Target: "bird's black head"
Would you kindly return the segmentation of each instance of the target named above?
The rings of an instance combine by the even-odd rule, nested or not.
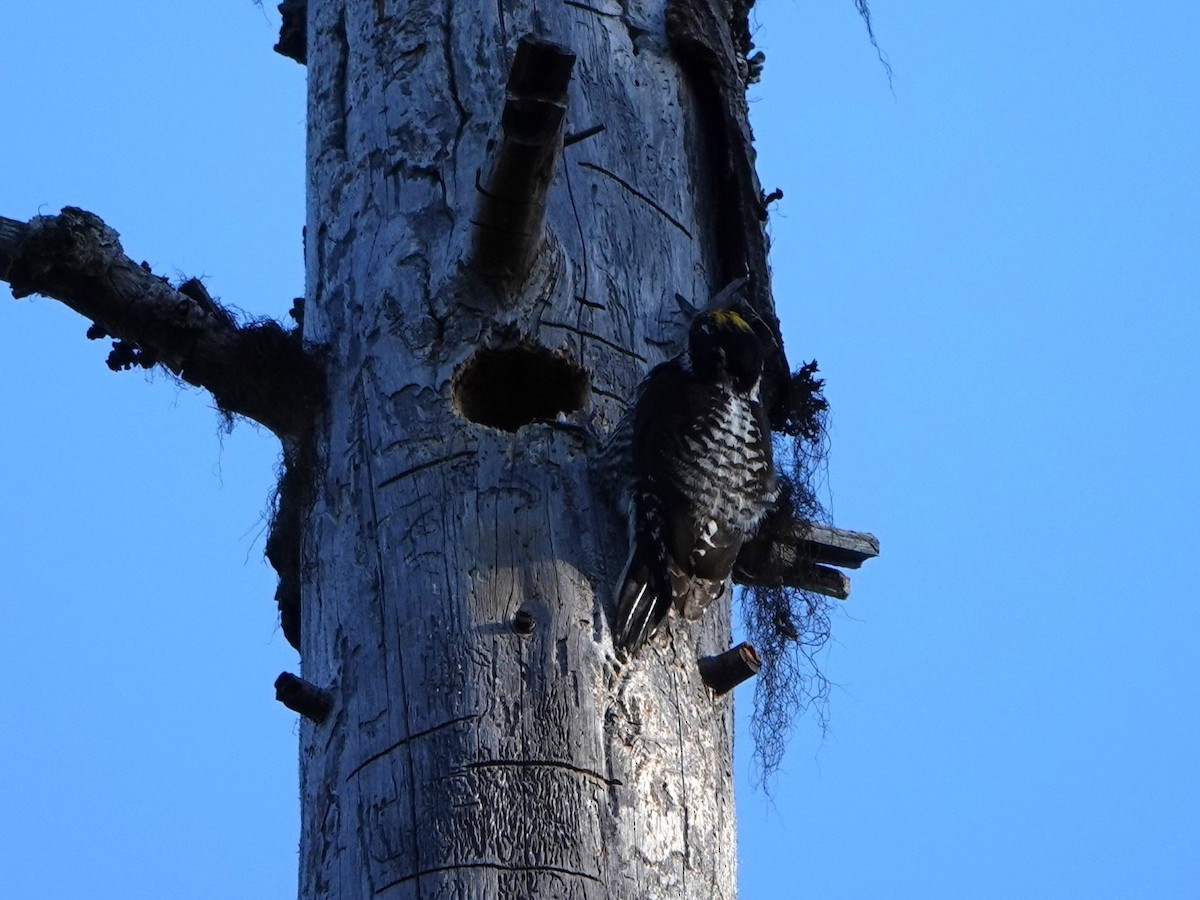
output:
[[[735,309],[723,308],[700,313],[692,322],[688,342],[688,353],[692,370],[700,379],[712,382],[729,382],[738,392],[749,392],[759,380],[764,364],[764,355],[760,340],[747,320]]]

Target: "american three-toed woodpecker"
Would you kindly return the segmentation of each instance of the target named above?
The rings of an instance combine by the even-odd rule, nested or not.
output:
[[[610,447],[624,471],[622,501],[628,514],[630,550],[617,595],[616,645],[628,652],[636,651],[655,631],[673,604],[688,618],[696,618],[723,593],[743,540],[753,534],[776,498],[770,429],[758,395],[764,359],[762,342],[744,316],[735,309],[723,308],[699,313],[691,324],[686,351],[653,369],[640,386],[635,404],[614,433]]]

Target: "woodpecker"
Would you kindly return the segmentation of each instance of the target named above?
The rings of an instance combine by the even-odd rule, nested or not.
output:
[[[700,312],[691,323],[685,352],[652,369],[639,388],[635,403],[615,431],[609,449],[624,471],[622,501],[628,516],[630,550],[617,595],[615,646],[632,655],[655,631],[673,604],[686,618],[695,619],[723,593],[743,541],[754,533],[776,498],[770,428],[758,395],[765,354],[759,337],[738,309],[726,307]]]

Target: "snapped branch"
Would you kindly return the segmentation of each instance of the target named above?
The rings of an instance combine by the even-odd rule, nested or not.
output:
[[[37,293],[60,301],[94,323],[91,335],[112,335],[131,360],[147,365],[158,362],[187,383],[208,389],[222,412],[244,416],[260,423],[286,440],[299,440],[308,432],[315,409],[323,397],[323,374],[317,360],[302,347],[299,335],[270,320],[239,325],[230,313],[210,298],[199,281],[193,279],[178,288],[125,255],[117,233],[94,214],[68,206],[57,216],[38,216],[27,223],[0,217],[0,279],[8,282],[16,299]]]
[[[306,64],[307,40],[307,0],[283,0],[277,8],[281,15],[280,38],[274,48],[275,52],[294,60],[302,65]]]
[[[739,554],[734,572],[734,582],[747,586],[799,588],[839,599],[847,599],[850,591],[850,580],[845,574],[830,566],[858,569],[866,560],[879,555],[879,541],[874,535],[822,526],[800,521],[792,521],[763,528],[754,538],[746,543]]]
[[[335,704],[333,694],[291,673],[284,672],[275,680],[276,699],[290,709],[304,716],[319,725],[325,721]]]
[[[567,48],[529,34],[519,41],[507,84],[507,95],[501,118],[501,136],[491,160],[489,171],[478,179],[479,203],[475,217],[474,266],[500,281],[518,281],[526,276],[543,242],[548,192],[562,146],[568,87],[576,56]]]
[[[756,650],[751,644],[744,642],[718,655],[701,658],[698,663],[702,679],[709,688],[718,696],[728,693],[733,688],[757,674],[761,666],[761,662]]]

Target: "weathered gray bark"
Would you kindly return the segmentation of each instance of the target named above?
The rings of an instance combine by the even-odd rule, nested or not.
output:
[[[586,370],[591,390],[583,416],[601,435],[615,422],[644,372],[675,348],[687,324],[675,294],[702,301],[721,283],[706,146],[695,116],[694,98],[667,44],[664,3],[401,3],[388,0],[309,0],[310,121],[306,339],[327,349],[330,413],[318,426],[318,482],[305,533],[302,658],[304,679],[332,690],[336,707],[322,725],[302,721],[301,897],[437,897],[721,898],[734,896],[735,841],[731,773],[731,702],[703,686],[696,659],[729,647],[729,606],[719,604],[697,625],[674,620],[632,663],[618,664],[608,635],[612,588],[625,554],[622,530],[588,478],[589,440],[578,433],[536,423],[510,433],[468,422],[456,412],[455,375],[481,349],[537,343]],[[558,42],[577,53],[566,130],[604,124],[603,134],[566,148],[548,198],[548,241],[524,284],[510,296],[469,270],[478,173],[487,169],[489,139],[496,138],[511,51],[527,31]],[[519,610],[533,616],[528,636],[511,627]]]

